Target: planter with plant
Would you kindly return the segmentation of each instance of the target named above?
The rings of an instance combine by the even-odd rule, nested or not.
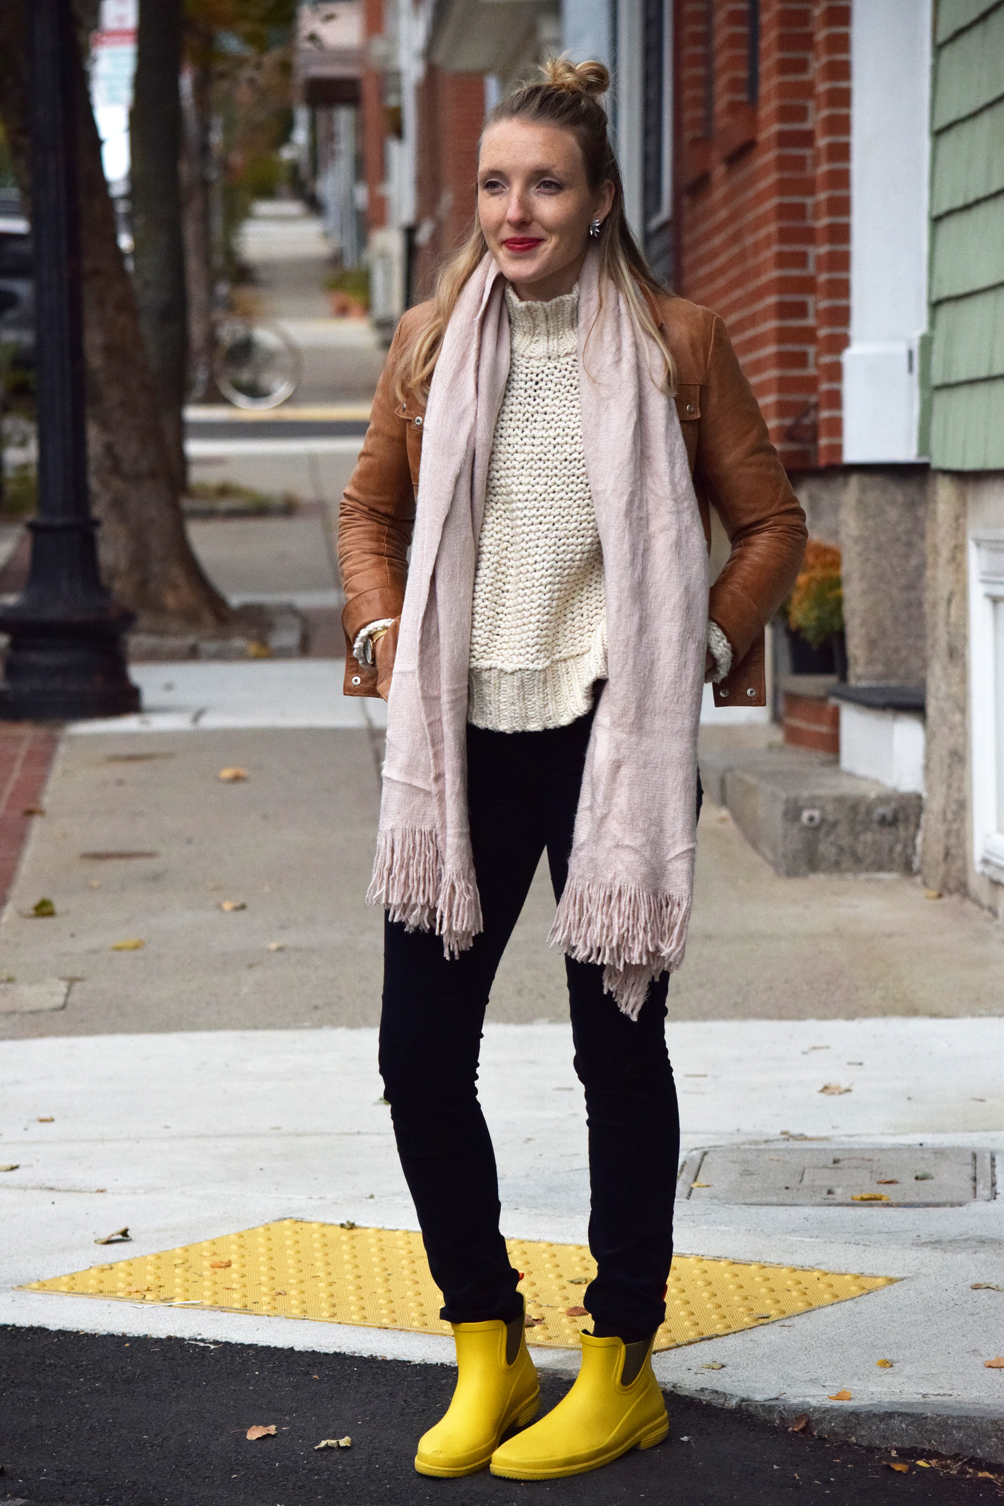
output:
[[[791,593],[780,612],[788,632],[793,673],[834,674],[839,680],[846,680],[847,669],[841,573],[841,553],[839,549],[810,539],[807,545],[802,567]]]
[[[335,317],[365,318],[368,314],[370,305],[370,293],[369,272],[365,267],[332,272],[324,282],[331,301],[332,313]]]

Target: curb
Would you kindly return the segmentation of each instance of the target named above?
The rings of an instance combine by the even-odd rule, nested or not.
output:
[[[999,1466],[1004,1463],[1004,1416],[998,1411],[946,1407],[934,1412],[921,1402],[903,1404],[894,1409],[877,1405],[833,1406],[812,1401],[758,1400],[674,1384],[661,1387],[665,1392],[730,1410],[738,1410],[773,1425],[790,1427],[798,1416],[808,1415],[807,1429],[817,1436],[834,1441],[844,1441],[874,1448],[911,1448],[964,1457]]]

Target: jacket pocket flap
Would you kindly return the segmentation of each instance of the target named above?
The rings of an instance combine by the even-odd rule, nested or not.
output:
[[[424,421],[425,409],[425,404],[422,404],[410,393],[406,401],[398,403],[396,410],[398,416],[416,427],[421,428]]]
[[[701,387],[697,384],[679,384],[675,394],[675,400],[678,416],[681,423],[699,419],[701,411],[700,404]]]

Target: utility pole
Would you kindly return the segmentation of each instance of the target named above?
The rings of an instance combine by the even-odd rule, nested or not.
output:
[[[0,629],[11,637],[4,678],[0,686],[0,718],[11,720],[65,720],[121,714],[139,708],[139,693],[128,677],[122,639],[134,616],[114,602],[101,584],[88,494],[79,221],[76,92],[79,69],[70,0],[32,0],[26,8],[30,30],[32,117],[32,229],[35,263],[37,412],[39,447],[39,508],[31,522],[32,552],[28,584],[16,602],[0,611]]]

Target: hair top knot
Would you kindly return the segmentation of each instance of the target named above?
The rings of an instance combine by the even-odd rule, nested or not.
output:
[[[562,57],[550,58],[539,68],[548,86],[572,94],[579,93],[595,99],[605,94],[610,88],[610,73],[602,62],[591,60],[576,64],[566,57]]]

